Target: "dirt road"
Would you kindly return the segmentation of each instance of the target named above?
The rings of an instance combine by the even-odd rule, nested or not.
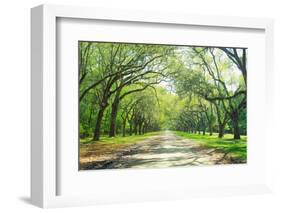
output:
[[[123,150],[118,150],[114,158],[108,159],[103,159],[89,162],[82,164],[81,169],[93,169],[126,168],[160,168],[177,166],[200,165],[210,165],[215,164],[226,163],[225,153],[221,153],[214,149],[205,149],[199,146],[198,143],[192,140],[182,138],[169,131],[166,131],[156,136],[152,136],[148,139],[137,142],[127,147]]]

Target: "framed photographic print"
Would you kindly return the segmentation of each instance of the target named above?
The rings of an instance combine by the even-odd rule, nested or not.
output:
[[[273,77],[272,46],[272,20],[266,19],[207,16],[194,16],[183,14],[168,14],[133,11],[104,10],[89,8],[44,5],[32,9],[32,154],[31,195],[32,203],[41,207],[84,205],[104,203],[131,202],[185,198],[186,197],[262,193],[270,191],[270,161],[267,148],[273,139],[270,131],[273,100],[270,95],[273,85],[268,83]]]

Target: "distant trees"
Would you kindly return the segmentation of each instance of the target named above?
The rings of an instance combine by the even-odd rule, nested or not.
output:
[[[181,94],[193,94],[198,99],[200,104],[197,107],[196,115],[190,117],[200,117],[200,123],[202,120],[202,112],[204,112],[210,134],[212,134],[215,121],[216,121],[219,137],[223,137],[225,131],[225,127],[230,119],[232,123],[231,127],[234,135],[234,139],[240,139],[240,113],[246,110],[246,49],[226,48],[198,48],[194,47],[187,50],[186,54],[188,58],[185,66],[176,77],[177,87]],[[241,71],[241,75],[234,66],[236,66]],[[205,126],[201,125],[203,129],[204,130]],[[195,112],[192,110],[188,110],[191,112]],[[214,111],[216,115],[214,117]]]
[[[122,102],[120,107],[120,111],[122,123],[122,134],[124,137],[128,131],[129,135],[135,134],[135,135],[139,134],[140,135],[150,131],[154,131],[160,129],[158,122],[158,104],[157,99],[155,95],[153,95],[153,90],[152,92],[150,88],[145,91],[140,93],[136,96],[127,96]],[[127,131],[125,130],[129,125],[129,130]]]

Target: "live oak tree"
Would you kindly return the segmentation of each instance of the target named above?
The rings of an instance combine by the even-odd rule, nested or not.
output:
[[[87,44],[81,51],[81,61],[83,61],[87,60],[88,55],[92,56],[94,63],[92,66],[86,66],[87,70],[82,62],[80,66],[80,80],[84,80],[86,75],[89,80],[80,87],[80,100],[81,102],[90,91],[94,90],[99,101],[99,109],[94,130],[93,140],[99,140],[100,136],[100,130],[104,112],[109,105],[109,101],[114,95],[114,100],[112,104],[111,120],[110,125],[109,136],[114,136],[116,127],[115,125],[118,107],[121,99],[127,95],[145,89],[152,84],[156,84],[160,83],[159,76],[165,76],[165,61],[172,48],[163,46],[139,45],[125,45],[109,43],[98,43],[93,46]],[[142,85],[142,87],[122,94],[122,89],[133,84]]]
[[[207,101],[215,108],[218,126],[219,137],[223,137],[224,133],[224,128],[230,118],[231,118],[234,136],[234,139],[240,139],[239,118],[239,113],[246,108],[246,91],[245,76],[243,75],[244,81],[240,79],[233,68],[233,60],[226,60],[220,49],[212,48],[190,48],[187,53],[190,61],[187,60],[186,66],[177,77],[178,87],[181,93],[192,93]],[[212,132],[211,126],[209,124],[209,131]],[[243,54],[244,56],[244,49]]]
[[[235,59],[230,60],[233,61],[238,60],[234,63],[241,69],[243,75],[244,81],[238,78],[233,74],[232,65],[233,64],[226,60],[221,60],[222,55],[218,51],[213,48],[206,48],[207,54],[203,55],[202,53],[199,53],[199,57],[200,57],[203,63],[205,68],[209,74],[212,78],[216,87],[216,91],[218,95],[212,97],[208,97],[208,95],[205,95],[205,99],[211,101],[218,101],[222,104],[225,111],[229,116],[230,119],[232,120],[233,128],[234,139],[240,139],[239,116],[240,111],[246,107],[246,69],[244,66],[244,62],[237,61],[240,60],[236,49],[233,50]],[[207,63],[208,54],[212,61],[212,62]],[[225,125],[226,121],[226,117],[221,123],[221,125]],[[245,50],[243,49],[242,57],[246,57],[245,54]],[[227,77],[225,74],[224,70],[228,70]],[[220,134],[221,138],[224,132],[220,132]],[[231,54],[227,48],[226,50],[229,54]],[[193,49],[197,54],[196,48]],[[245,59],[241,60],[244,61]]]

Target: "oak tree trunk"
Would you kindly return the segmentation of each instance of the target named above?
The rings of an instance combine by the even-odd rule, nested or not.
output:
[[[209,126],[209,135],[212,136],[213,134],[213,127],[211,123]]]
[[[140,136],[142,133],[142,123],[139,123],[139,130],[138,131]]]
[[[137,129],[138,125],[136,121],[134,124],[134,134],[137,135]]]
[[[102,107],[101,107],[98,113],[98,114],[95,127],[94,132],[93,140],[96,141],[98,141],[100,138],[100,130],[101,124],[103,117],[104,112],[106,107],[104,106]]]
[[[238,110],[236,110],[232,113],[232,117],[233,129],[234,139],[240,139],[240,135],[239,122],[239,115]]]
[[[130,122],[129,133],[130,137],[132,134],[132,124],[133,126],[132,122]]]
[[[126,120],[124,120],[123,123],[123,131],[122,136],[125,137],[126,133]]]
[[[120,92],[116,92],[118,93],[116,95],[113,103],[112,106],[110,121],[109,137],[114,137],[116,134],[116,121],[118,109],[119,103],[119,96]]]
[[[224,125],[223,124],[219,124],[218,128],[219,126],[219,132],[218,130],[219,134],[218,137],[221,138],[223,138],[224,134]]]

